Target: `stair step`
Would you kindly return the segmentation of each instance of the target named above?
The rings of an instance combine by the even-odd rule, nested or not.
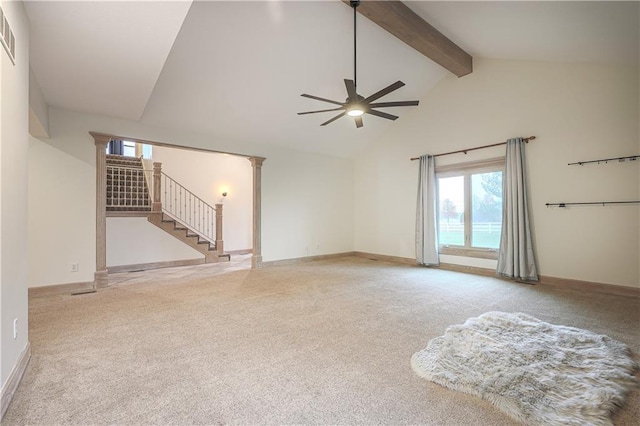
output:
[[[121,211],[142,212],[151,212],[150,208],[137,207],[117,206],[110,207],[112,206],[108,206],[105,210],[111,212],[117,211]]]
[[[140,159],[136,157],[132,157],[116,155],[107,154],[106,158],[107,162],[129,162],[140,163]]]
[[[205,256],[205,263],[214,262],[225,261],[230,261],[230,255],[226,254],[218,255],[215,243],[204,239],[196,232],[192,230],[178,220],[174,219],[170,216],[163,213],[161,216],[152,214],[149,217],[149,221],[159,226],[164,230],[201,253]],[[164,224],[173,223],[173,226]],[[196,237],[196,240],[191,239]]]
[[[115,161],[107,161],[107,166],[112,166],[116,167],[120,166],[124,166],[136,168],[142,168],[142,166],[140,162],[130,161],[123,161],[117,160]]]

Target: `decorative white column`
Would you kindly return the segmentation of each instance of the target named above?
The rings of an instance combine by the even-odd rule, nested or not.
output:
[[[247,159],[251,162],[253,173],[253,236],[252,234],[253,243],[252,268],[258,268],[262,267],[261,242],[261,170],[263,162],[266,159],[262,157],[250,157]]]
[[[89,132],[94,139],[96,148],[96,270],[94,274],[94,288],[103,288],[108,286],[108,275],[106,263],[106,160],[106,149],[107,145],[112,138],[110,135]]]

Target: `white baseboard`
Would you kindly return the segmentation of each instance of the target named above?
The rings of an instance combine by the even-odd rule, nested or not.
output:
[[[597,293],[611,294],[623,296],[640,297],[640,288],[634,287],[616,285],[570,279],[546,276],[541,275],[539,278],[539,284],[552,287],[580,291],[587,291]]]
[[[224,254],[238,255],[253,254],[253,249],[240,249],[236,250],[225,250]]]
[[[354,256],[371,260],[378,261],[384,261],[409,265],[417,266],[417,262],[416,259],[387,255],[378,254],[363,252],[359,252],[357,251],[352,253]]]
[[[189,266],[204,264],[206,259],[202,258],[197,258],[195,259],[190,259],[170,261],[165,261],[148,263],[132,264],[126,265],[110,266],[107,268],[109,273],[115,273],[139,271],[172,267]],[[253,253],[253,249],[243,249],[241,250],[237,250],[225,251],[225,255],[229,254],[232,255],[241,255]]]
[[[76,292],[84,291],[93,289],[93,282],[79,282],[75,283],[59,284],[35,287],[29,287],[28,292],[29,297],[36,297],[47,296],[67,293],[68,294]]]
[[[27,367],[31,356],[30,349],[30,343],[28,342],[20,355],[16,364],[12,370],[5,384],[1,390],[1,412],[0,419],[4,416],[12,400]]]
[[[191,259],[171,261],[166,261],[125,265],[111,266],[107,268],[109,273],[115,273],[139,271],[172,267],[187,266],[199,265],[205,263],[205,258],[198,258],[196,259]]]
[[[263,261],[261,267],[284,266],[313,261],[322,260],[342,258],[352,256],[354,255],[354,252],[343,252],[345,253],[340,253],[321,255],[310,256],[270,261]]]

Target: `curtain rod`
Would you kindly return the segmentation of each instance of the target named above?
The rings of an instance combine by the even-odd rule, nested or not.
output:
[[[459,153],[467,154],[468,151],[472,151],[492,147],[503,145],[506,145],[507,141],[488,145],[465,149],[449,152],[433,155],[433,157],[437,157]],[[531,140],[535,140],[537,136],[531,136],[523,139],[527,144]],[[414,157],[410,159],[412,161],[417,160],[421,157]]]
[[[596,161],[599,165],[602,161],[606,163],[610,161],[615,161],[624,162],[625,160],[634,161],[638,160],[640,157],[640,155],[632,155],[634,156],[619,157],[613,158],[609,158],[597,160],[582,161],[570,163],[567,164],[570,165],[581,165],[581,166],[585,164],[596,163]]]

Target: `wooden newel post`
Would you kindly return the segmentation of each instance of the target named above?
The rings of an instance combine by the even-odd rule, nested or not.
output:
[[[224,253],[223,242],[223,224],[222,220],[223,214],[223,204],[215,204],[216,220],[216,232],[215,236],[216,240],[216,250],[218,255],[222,255]]]
[[[158,162],[153,162],[153,195],[152,212],[162,212],[161,193],[161,183],[162,163]]]

